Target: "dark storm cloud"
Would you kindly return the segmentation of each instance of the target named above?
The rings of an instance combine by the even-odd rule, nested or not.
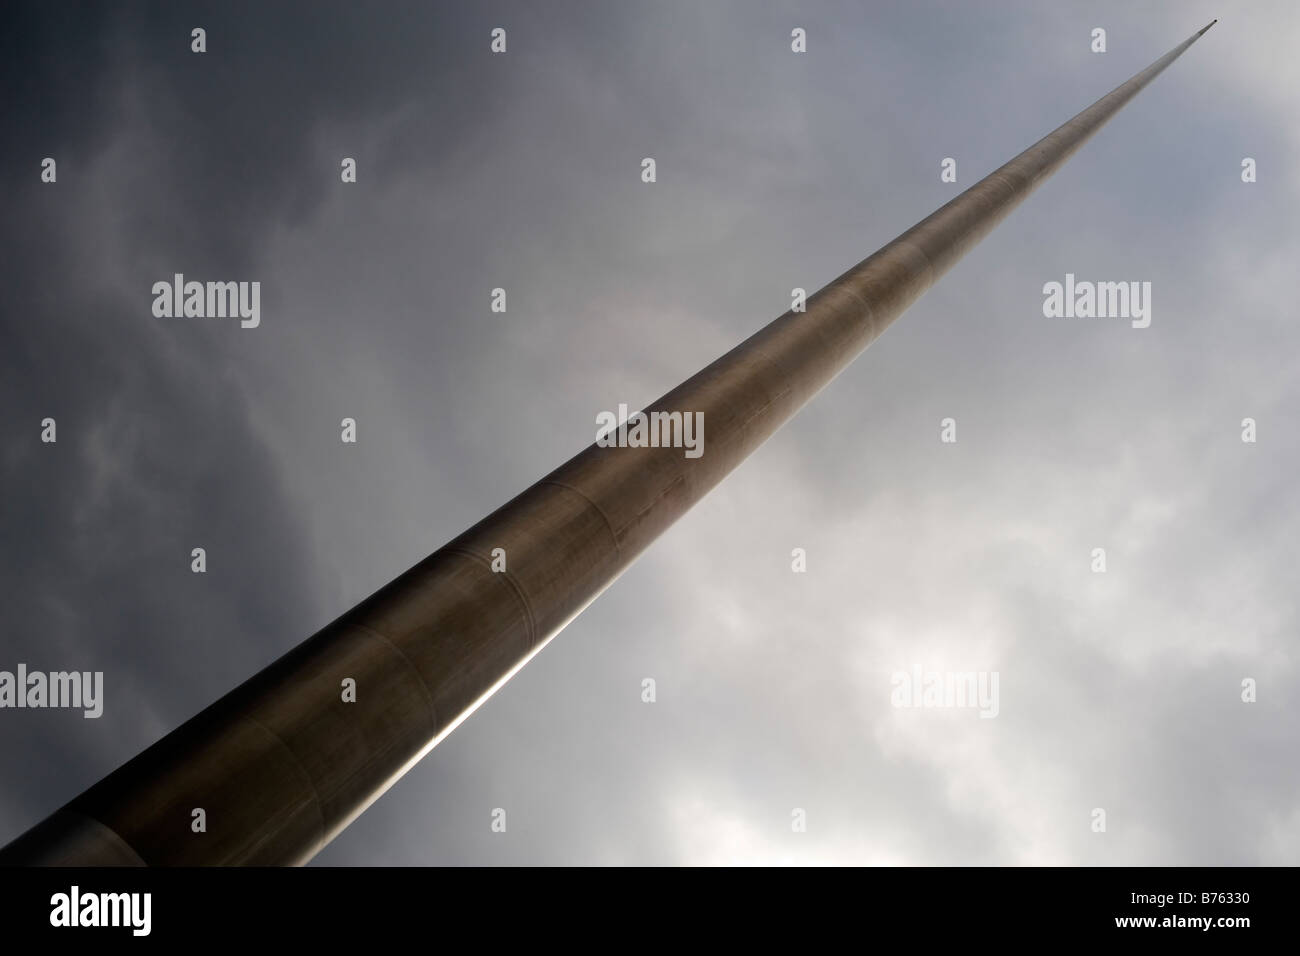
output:
[[[374,99],[408,87],[412,73],[430,73],[415,44],[397,57],[366,49],[355,9],[329,19],[225,6],[190,13],[164,4],[136,7],[6,8],[6,176],[9,201],[4,239],[4,500],[5,666],[105,671],[106,717],[92,722],[39,712],[7,711],[0,725],[8,767],[1,840],[13,835],[324,623],[310,604],[312,564],[288,490],[256,432],[257,404],[236,383],[241,357],[238,328],[176,328],[152,321],[150,286],[175,272],[225,280],[257,272],[259,242],[266,228],[298,217],[319,198],[321,178],[304,173],[311,129],[323,114],[378,110]],[[197,22],[209,29],[212,55],[191,59],[188,29]],[[33,174],[46,154],[57,158],[59,182],[47,187]],[[206,547],[210,570],[202,577],[189,572],[191,547]],[[57,419],[58,444],[33,441],[45,416]],[[457,101],[448,98],[430,120],[452,123]]]
[[[326,622],[312,602],[313,559],[284,481],[258,433],[259,402],[239,385],[251,348],[236,328],[162,326],[150,317],[152,283],[178,271],[200,279],[263,278],[272,304],[285,294],[262,274],[261,243],[269,230],[299,221],[337,177],[337,160],[313,170],[313,137],[319,124],[386,115],[419,95],[426,161],[441,162],[458,148],[455,132],[493,100],[492,79],[466,76],[467,53],[455,10],[432,22],[423,4],[387,10],[388,33],[372,31],[370,15],[355,5],[294,9],[286,6],[152,4],[42,8],[10,4],[5,11],[6,144],[4,166],[10,202],[4,237],[4,575],[7,602],[3,666],[105,671],[107,715],[98,722],[10,710],[1,725],[7,765],[26,769],[7,777],[1,840],[34,821]],[[58,161],[58,183],[49,187],[34,174],[47,154]],[[206,547],[210,566],[202,578],[189,571],[191,547]],[[57,445],[33,441],[46,415],[58,421]],[[201,58],[190,52],[190,29],[205,27],[210,51]]]

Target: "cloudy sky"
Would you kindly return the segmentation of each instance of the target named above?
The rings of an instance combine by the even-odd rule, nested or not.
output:
[[[590,443],[598,410],[647,404],[789,307],[792,287],[816,289],[1213,19],[1223,18],[799,415],[656,544],[517,676],[315,859],[324,865],[477,863],[1284,864],[1300,861],[1298,501],[1300,368],[1295,291],[1300,8],[1288,2],[587,3],[6,5],[0,20],[5,85],[0,378],[0,668],[104,670],[106,713],[0,710],[0,843],[6,842]],[[262,282],[261,324],[153,317],[151,284],[174,274]],[[1042,286],[1065,277],[1152,283],[1152,323],[1044,317]],[[890,674],[913,670],[1000,674],[999,714],[892,707]],[[342,417],[359,421],[357,445],[339,442]],[[508,313],[489,311],[490,289],[508,289]],[[958,185],[939,181],[942,158],[958,160]],[[343,156],[357,158],[358,182],[339,182]],[[194,26],[206,28],[208,53],[189,52]],[[508,30],[508,53],[488,51],[496,26]],[[202,546],[209,571],[191,574],[190,549]],[[44,417],[57,419],[57,444],[39,441]],[[490,832],[494,807],[507,808],[508,832]],[[45,156],[57,159],[57,183],[39,181]],[[1257,160],[1258,183],[1242,183],[1242,158]],[[645,156],[657,159],[658,182],[640,182]],[[957,420],[957,443],[939,441],[944,417]],[[790,52],[793,28],[807,30],[807,53]],[[1096,26],[1107,29],[1107,53],[1089,51]],[[806,549],[807,573],[791,572],[791,549]]]

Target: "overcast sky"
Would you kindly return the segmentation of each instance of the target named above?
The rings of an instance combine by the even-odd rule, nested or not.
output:
[[[99,721],[72,711],[0,710],[0,844],[9,840],[590,443],[599,410],[646,405],[789,307],[792,287],[816,289],[1212,20],[1222,19],[801,413],[679,523],[520,673],[316,858],[319,864],[555,863],[1292,864],[1300,860],[1299,661],[1300,334],[1295,304],[1300,7],[1288,2],[587,3],[10,5],[0,13],[4,107],[0,383],[0,668],[103,670],[106,702]],[[261,323],[153,317],[151,285],[173,275],[262,282]],[[1152,283],[1151,322],[1043,317],[1043,284],[1065,278]],[[893,672],[998,672],[999,714],[892,707]],[[358,420],[358,444],[339,442],[340,418]],[[190,573],[191,548],[207,549],[207,574]],[[340,183],[342,157],[357,159],[358,182]],[[958,184],[939,181],[944,157],[957,159]],[[507,54],[488,51],[496,26],[508,30]],[[207,53],[189,51],[194,26],[207,29]],[[44,417],[57,419],[57,444],[39,441]],[[1090,52],[1092,28],[1107,29],[1107,53]],[[496,286],[508,290],[507,313],[488,310]],[[57,183],[39,181],[45,156],[57,159]],[[1242,183],[1242,158],[1257,160],[1258,183]],[[490,832],[495,807],[508,810],[507,833]],[[645,156],[656,158],[658,182],[640,182]],[[957,443],[939,441],[944,417],[956,419]],[[790,51],[793,28],[807,30],[807,53]],[[791,571],[793,548],[807,550],[807,573]]]

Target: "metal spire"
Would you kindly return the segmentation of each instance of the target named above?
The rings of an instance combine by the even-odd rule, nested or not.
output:
[[[590,447],[0,850],[0,864],[285,864],[306,862],[383,793],[613,582],[639,554],[839,373],[901,313],[1214,23],[1209,25],[810,297],[806,311],[781,316],[650,406],[647,411],[702,413],[708,429],[706,452],[693,459],[677,447]],[[206,813],[206,833],[190,829],[195,807]],[[355,702],[345,702],[340,688],[347,677],[355,681]],[[493,570],[494,549],[503,549],[507,570]]]

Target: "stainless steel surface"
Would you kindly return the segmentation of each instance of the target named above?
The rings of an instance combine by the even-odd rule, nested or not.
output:
[[[640,553],[841,371],[907,307],[1066,160],[1119,109],[1206,31],[1208,26],[812,296],[804,313],[786,313],[657,401],[647,410],[704,412],[704,455],[689,459],[679,447],[590,447],[1,850],[0,864],[268,864],[305,863],[617,578]],[[343,703],[340,683],[349,676],[357,682],[357,702]],[[191,810],[205,809],[207,832],[191,832]],[[508,572],[491,570],[493,548],[506,549]]]

